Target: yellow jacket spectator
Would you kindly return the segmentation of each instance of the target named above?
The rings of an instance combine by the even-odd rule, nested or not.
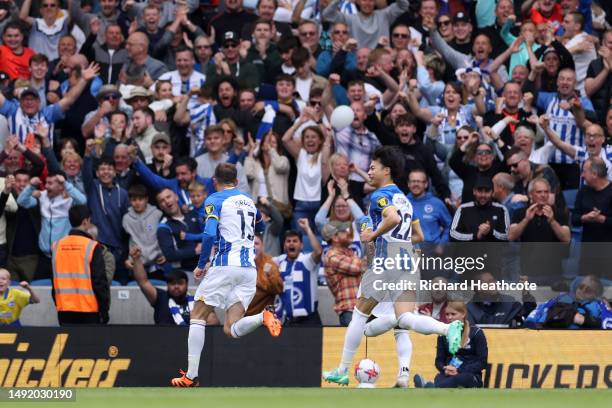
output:
[[[30,303],[39,303],[39,298],[26,281],[20,282],[20,286],[28,291],[18,290],[20,289],[10,288],[10,273],[5,269],[0,269],[0,326],[21,326],[19,318],[23,309]]]

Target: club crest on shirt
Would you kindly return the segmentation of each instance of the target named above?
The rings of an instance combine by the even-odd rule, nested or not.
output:
[[[385,197],[381,197],[377,200],[377,204],[380,209],[385,208],[389,203],[388,199]]]
[[[213,204],[210,204],[206,206],[205,209],[206,214],[209,215],[213,213],[215,208]]]
[[[425,214],[426,213],[432,213],[433,211],[433,206],[430,204],[426,204],[424,207]]]

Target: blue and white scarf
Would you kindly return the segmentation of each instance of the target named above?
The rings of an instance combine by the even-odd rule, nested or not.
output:
[[[169,309],[174,321],[178,325],[187,325],[183,317],[183,313],[184,309],[179,305],[169,296],[168,305]],[[193,310],[194,302],[194,297],[188,294],[187,299],[188,302],[187,307],[190,314]]]
[[[20,143],[25,143],[28,134],[34,134],[37,123],[44,123],[49,129],[49,134],[53,135],[53,123],[48,122],[42,112],[38,112],[31,117],[27,116],[22,110],[20,106],[12,116],[8,119],[9,131],[14,135],[18,136]]]
[[[339,7],[341,13],[350,15],[354,15],[358,13],[357,7],[352,1],[348,0],[341,0]],[[317,21],[321,21],[321,12],[320,1],[316,0],[314,4],[313,16],[313,20]]]
[[[357,14],[358,12],[357,6],[352,2],[348,0],[342,0],[339,7],[341,12],[345,14],[352,15]]]
[[[256,141],[261,141],[266,134],[273,128],[273,124],[277,113],[279,109],[279,103],[276,101],[272,101],[270,100],[265,102],[264,110],[264,114],[256,135]]]
[[[208,127],[217,123],[216,117],[213,110],[213,106],[209,103],[200,104],[197,100],[197,96],[190,100],[188,107],[191,121],[187,135],[191,139],[190,148],[192,157],[193,157],[204,148],[204,133]]]
[[[255,141],[261,141],[264,136],[273,128],[274,121],[277,113],[279,109],[279,102],[274,100],[266,100],[264,107],[264,114],[260,125],[257,132]],[[300,101],[292,100],[292,106],[295,112],[300,113],[305,105]]]

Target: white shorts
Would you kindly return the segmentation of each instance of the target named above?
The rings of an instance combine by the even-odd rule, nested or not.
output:
[[[209,269],[199,285],[194,296],[194,300],[199,300],[210,306],[225,309],[240,301],[246,311],[256,292],[257,272],[255,268],[251,267],[223,266],[214,266]]]

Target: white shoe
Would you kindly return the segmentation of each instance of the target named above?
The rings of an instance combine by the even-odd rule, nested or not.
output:
[[[396,383],[394,386],[394,388],[408,388],[409,386],[409,376],[407,375],[401,375],[403,376],[398,376],[397,379]]]

